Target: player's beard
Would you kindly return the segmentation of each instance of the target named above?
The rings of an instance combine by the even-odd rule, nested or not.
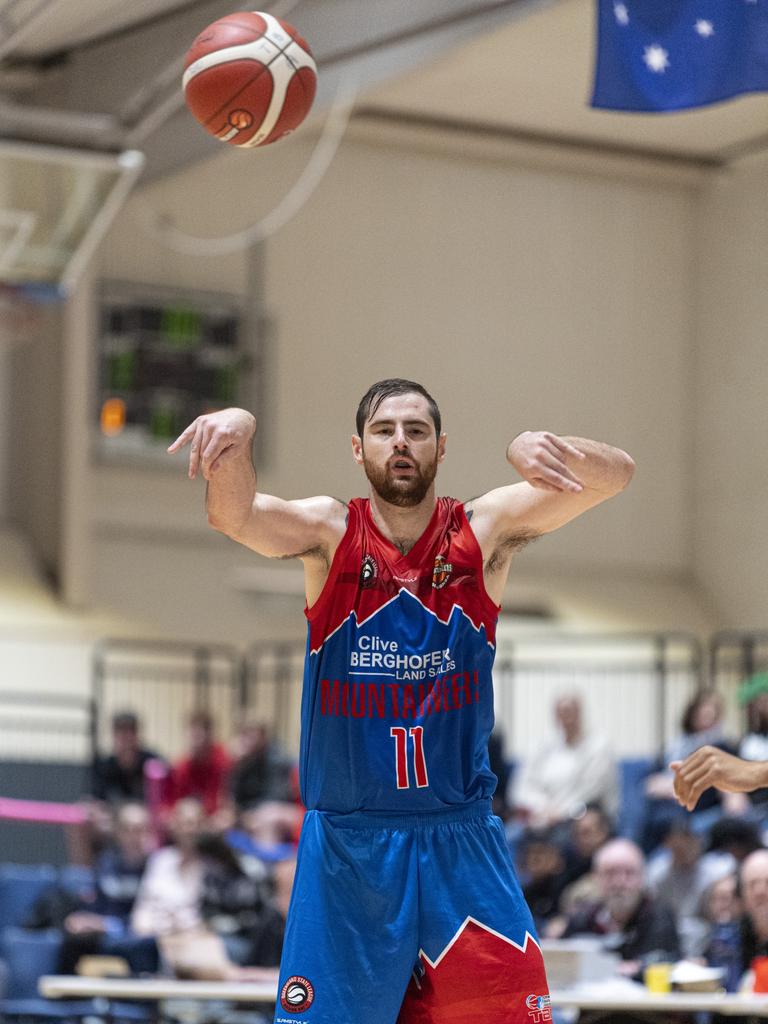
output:
[[[380,468],[367,459],[363,451],[363,464],[366,475],[373,489],[382,500],[399,507],[413,507],[419,505],[425,497],[436,476],[438,465],[437,452],[432,461],[422,466],[409,457],[415,469],[415,473],[411,477],[397,479],[388,464]]]

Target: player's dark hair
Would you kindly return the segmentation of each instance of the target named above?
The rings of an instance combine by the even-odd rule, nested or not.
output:
[[[362,437],[366,421],[374,415],[383,401],[388,398],[405,394],[416,393],[422,395],[427,401],[434,424],[437,437],[441,435],[441,416],[438,406],[434,399],[424,387],[416,382],[400,378],[394,378],[380,381],[371,386],[361,399],[356,414],[356,427],[358,436]]]

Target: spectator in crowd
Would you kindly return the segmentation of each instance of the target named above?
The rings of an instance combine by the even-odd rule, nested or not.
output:
[[[237,812],[247,810],[265,801],[293,802],[293,789],[291,775],[294,760],[283,753],[266,724],[262,723],[246,723],[239,732],[236,743],[237,758],[232,767],[229,784],[231,795]]]
[[[617,810],[618,792],[616,765],[605,738],[587,732],[584,726],[581,700],[577,695],[559,697],[555,704],[554,715],[559,733],[520,766],[519,781],[514,785],[514,813],[533,828],[560,826],[583,813],[587,804],[598,803],[613,815]]]
[[[100,853],[94,866],[94,892],[81,898],[79,906],[67,914],[63,922],[64,938],[60,955],[59,969],[65,974],[74,973],[80,957],[90,954],[120,956],[126,960],[134,973],[154,972],[157,968],[157,951],[154,941],[144,941],[131,934],[129,926],[130,917],[148,857],[153,847],[153,836],[147,809],[142,803],[128,802],[115,810],[114,843]]]
[[[759,826],[754,822],[738,818],[722,818],[713,825],[709,833],[708,854],[730,854],[735,860],[740,865],[750,853],[762,847],[762,843]]]
[[[274,969],[266,971],[254,961],[255,939],[259,938],[267,892],[266,877],[261,865],[251,864],[246,868],[243,861],[229,849],[221,838],[204,832],[205,819],[199,802],[185,797],[174,806],[170,823],[174,844],[158,851],[150,857],[132,915],[132,925],[139,934],[155,936],[165,964],[178,976],[203,980],[278,980]]]
[[[564,872],[565,862],[562,850],[551,833],[546,830],[532,831],[526,835],[523,845],[520,866],[520,877],[526,902],[530,909],[538,931],[542,932],[550,919],[557,913],[559,901],[564,885]]]
[[[595,855],[595,867],[599,896],[596,903],[577,912],[569,919],[564,933],[565,937],[583,934],[601,935],[605,937],[605,947],[618,953],[622,961],[620,974],[639,979],[645,964],[656,961],[674,961],[680,957],[680,945],[674,914],[670,908],[652,896],[647,888],[645,860],[641,849],[628,839],[614,839],[605,844]]]
[[[565,874],[566,884],[572,884],[592,871],[594,854],[613,836],[613,821],[599,804],[589,804],[583,813],[571,821],[569,836],[566,841],[565,852],[566,861]]]
[[[97,800],[112,804],[130,800],[145,801],[145,767],[148,761],[159,758],[157,754],[142,746],[138,716],[130,711],[122,711],[113,715],[111,723],[112,751],[108,756],[97,756],[92,767],[91,796]]]
[[[712,925],[724,924],[739,920],[743,911],[738,885],[738,875],[734,872],[725,875],[710,883],[702,896],[700,911],[701,915],[705,921]]]
[[[272,872],[272,894],[256,925],[251,932],[252,949],[251,954],[253,964],[263,967],[279,967],[286,922],[296,867],[296,856],[290,856],[275,863]]]
[[[169,820],[169,829],[173,844],[156,851],[149,857],[131,916],[131,928],[138,935],[160,936],[194,929],[201,924],[201,908],[203,873],[203,863],[198,851],[197,842],[203,828],[204,816],[201,804],[193,798],[183,798],[175,804]]]
[[[233,964],[243,966],[254,966],[252,933],[259,925],[270,896],[270,884],[266,868],[259,859],[233,851],[222,836],[212,833],[204,833],[198,838],[197,847],[204,864],[201,903],[201,916],[207,927],[221,938],[228,957]]]
[[[701,690],[686,706],[682,714],[680,732],[674,739],[653,772],[645,780],[646,807],[642,828],[641,845],[648,855],[659,846],[672,822],[685,819],[686,815],[676,800],[674,790],[674,774],[668,767],[669,763],[683,760],[700,747],[710,745],[729,752],[735,752],[735,746],[726,739],[723,729],[723,704],[720,695],[711,690]],[[741,794],[724,795],[711,787],[701,794],[695,809],[694,827],[702,833],[723,814],[736,815],[745,813],[749,801]]]
[[[266,801],[240,813],[236,826],[226,832],[227,841],[233,849],[270,863],[281,860],[294,855],[305,810],[297,803]]]
[[[705,891],[718,879],[732,875],[736,867],[735,857],[728,853],[711,853],[703,855],[703,839],[693,830],[689,821],[682,820],[672,823],[663,844],[662,852],[651,861],[648,870],[649,887],[654,896],[671,908],[675,914],[683,955],[687,957],[697,957],[701,955],[708,937],[709,929],[701,917],[700,910]]]
[[[768,956],[768,849],[760,848],[747,856],[741,866],[739,874],[741,898],[743,903],[743,913],[740,924],[741,947],[740,952],[740,968],[743,973],[748,971],[754,958]]]
[[[189,754],[173,764],[169,782],[171,804],[183,799],[192,798],[200,802],[206,815],[211,817],[224,808],[227,798],[229,773],[231,769],[231,758],[225,747],[215,741],[214,720],[208,712],[197,710],[189,717]]]
[[[599,897],[598,883],[593,867],[594,855],[613,835],[613,823],[607,814],[597,805],[589,805],[583,814],[572,822],[565,850],[564,886],[559,901],[559,915],[551,919],[545,931],[546,936],[556,938],[562,934],[567,924],[567,919],[580,909],[595,903]]]
[[[743,974],[741,959],[741,921],[743,909],[738,889],[738,879],[735,872],[714,881],[704,892],[700,907],[700,917],[706,929],[706,938],[703,951],[703,959],[707,964],[724,969],[723,986],[730,992],[737,991]]]
[[[495,727],[488,741],[489,765],[491,770],[497,778],[497,786],[493,796],[492,805],[493,812],[505,822],[512,811],[508,802],[508,796],[510,773],[510,767],[505,754],[504,734],[500,728]]]

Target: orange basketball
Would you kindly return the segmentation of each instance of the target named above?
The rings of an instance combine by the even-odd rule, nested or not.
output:
[[[198,35],[187,53],[183,81],[186,102],[192,113],[208,132],[225,142],[244,148],[250,148],[274,142],[293,131],[307,116],[315,97],[317,80],[316,65],[309,47],[292,26],[268,13],[244,12],[227,15],[211,24]]]

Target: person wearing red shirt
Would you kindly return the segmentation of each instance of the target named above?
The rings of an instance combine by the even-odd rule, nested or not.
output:
[[[227,784],[232,765],[232,759],[224,746],[215,742],[213,718],[206,711],[195,711],[189,718],[190,753],[172,765],[169,788],[172,805],[182,798],[191,797],[197,799],[202,805],[206,815],[211,816],[221,810],[227,798]]]

